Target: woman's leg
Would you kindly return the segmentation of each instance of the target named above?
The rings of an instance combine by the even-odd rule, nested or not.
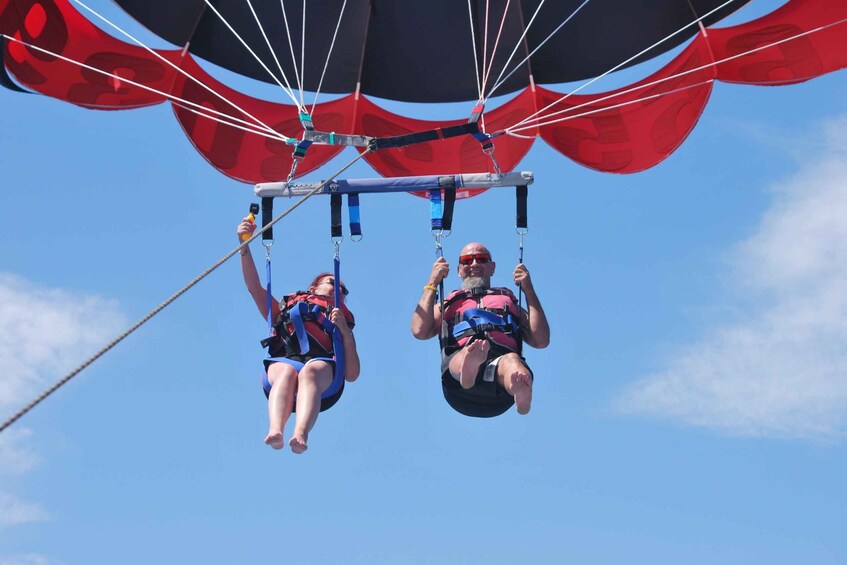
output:
[[[305,365],[300,371],[297,377],[297,400],[294,431],[289,442],[292,451],[299,454],[306,451],[308,435],[316,421],[320,410],[321,394],[329,388],[333,378],[334,368],[332,364],[324,361],[313,361]]]
[[[268,398],[269,424],[269,432],[264,442],[275,449],[280,449],[284,447],[283,430],[293,408],[293,401],[297,386],[297,372],[294,367],[282,362],[275,362],[268,367],[267,375],[271,388]]]

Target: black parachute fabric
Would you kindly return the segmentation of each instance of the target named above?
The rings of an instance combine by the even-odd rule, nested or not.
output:
[[[475,69],[481,67],[486,47],[483,38],[487,26],[489,54],[503,20],[501,45],[515,46],[527,27],[528,31],[511,64],[515,65],[544,43],[496,92],[503,95],[527,87],[531,71],[535,83],[552,84],[594,78],[649,47],[645,53],[628,63],[627,67],[665,52],[696,35],[701,29],[691,23],[700,18],[706,27],[745,5],[750,0],[545,0],[425,0],[308,0],[306,11],[303,78],[304,90],[319,90],[331,93],[354,93],[360,81],[362,93],[382,98],[415,102],[442,102],[472,100],[478,97]],[[256,19],[261,23],[276,54],[294,52],[300,65],[303,1],[255,0],[136,0],[115,0],[125,11],[160,37],[202,58],[243,75],[267,82],[270,78],[216,14],[216,9],[263,61],[273,61]],[[512,48],[497,49],[493,69],[502,69]],[[291,56],[278,57],[287,77],[296,76]],[[325,74],[323,70],[334,37],[335,44]],[[679,33],[655,47],[651,46],[682,29]],[[567,20],[561,30],[550,37],[551,32]],[[473,44],[478,45],[475,62]],[[506,8],[507,18],[500,18]]]

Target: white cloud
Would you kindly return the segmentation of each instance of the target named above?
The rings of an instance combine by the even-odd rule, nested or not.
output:
[[[37,287],[16,276],[0,273],[0,409],[20,405],[62,376],[85,359],[85,355],[92,353],[114,336],[124,323],[116,302],[96,296],[75,293],[60,289],[48,289]]]
[[[32,434],[31,430],[24,428],[9,428],[0,435],[0,477],[4,486],[9,486],[13,477],[24,476],[38,465],[39,459],[28,445],[28,440]],[[24,501],[16,496],[0,490],[0,529],[27,523],[48,520],[50,516],[40,505]]]
[[[14,275],[0,273],[0,409],[20,407],[76,366],[115,335],[124,322],[116,302],[91,295],[75,293],[60,289],[48,289],[37,287]],[[24,477],[39,464],[39,458],[29,446],[29,439],[32,433],[29,429],[11,427],[0,434],[0,475],[4,488],[8,489],[13,479]],[[0,529],[50,519],[49,513],[36,503],[29,502],[7,491],[0,491]],[[39,564],[48,562],[42,555],[30,554],[13,557],[0,557],[0,565],[8,563]]]
[[[0,492],[0,529],[21,524],[39,521],[43,521],[49,519],[49,515],[37,504],[29,503],[21,500],[13,496]]]
[[[38,458],[27,446],[22,445],[32,434],[31,430],[24,428],[9,428],[0,435],[0,471],[0,477],[11,475],[22,475],[36,467],[39,462]]]
[[[24,555],[12,556],[6,557],[0,556],[0,565],[49,565],[51,562],[47,557],[36,554],[26,554]]]
[[[617,407],[624,413],[649,415],[709,428],[733,435],[809,439],[826,442],[842,437],[847,429],[847,221],[847,119],[837,120],[826,128],[825,145],[814,150],[795,176],[775,187],[773,206],[765,213],[755,234],[734,250],[737,289],[743,296],[743,304],[736,305],[742,319],[717,329],[703,339],[684,348],[668,361],[667,368],[632,385],[617,401]]]

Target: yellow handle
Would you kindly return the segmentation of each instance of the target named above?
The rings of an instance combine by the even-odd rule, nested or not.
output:
[[[256,223],[255,222],[255,215],[251,212],[245,219],[249,221],[252,224]],[[241,235],[241,241],[245,241],[249,239],[250,239],[251,235],[250,233],[245,233]]]

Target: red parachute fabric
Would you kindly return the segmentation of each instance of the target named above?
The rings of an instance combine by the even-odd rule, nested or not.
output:
[[[538,135],[560,152],[579,163],[603,172],[632,173],[654,166],[673,152],[692,130],[707,103],[714,80],[755,85],[773,85],[800,82],[847,66],[847,0],[791,0],[785,6],[755,21],[728,28],[708,28],[663,69],[630,87],[600,94],[564,96],[542,87],[529,87],[499,107],[486,111],[482,123],[487,132],[500,132],[541,110],[546,114],[565,111],[516,136],[502,135],[495,137],[495,156],[503,171],[514,170]],[[0,32],[7,36],[3,51],[4,68],[21,84],[34,91],[92,109],[126,109],[153,105],[177,96],[187,102],[173,101],[176,116],[193,145],[211,164],[230,177],[249,183],[284,180],[290,172],[292,147],[279,140],[217,122],[190,109],[193,103],[252,123],[249,113],[285,136],[299,138],[302,131],[296,107],[257,99],[230,89],[204,72],[191,56],[181,50],[155,50],[157,54],[232,100],[241,110],[218,99],[147,50],[115,38],[97,28],[65,0],[0,0]],[[493,165],[472,136],[466,136],[367,154],[366,159],[381,175],[392,176],[492,171]],[[317,106],[312,116],[317,130],[345,134],[390,136],[458,124],[465,120],[430,122],[392,114],[366,98],[352,94]],[[342,147],[312,145],[297,170],[297,177],[314,170],[342,151]],[[736,58],[762,46],[788,38],[795,39]],[[69,61],[79,62],[104,72],[88,69]]]
[[[790,38],[796,38],[717,65],[718,79],[725,82],[759,85],[775,85],[796,83],[847,67],[847,0],[796,0],[786,4],[778,10],[755,21],[733,27],[708,29],[708,37],[716,61],[722,61],[743,53]],[[827,28],[800,37],[796,36],[823,26]]]
[[[185,133],[198,151],[216,168],[234,179],[249,183],[278,181],[286,179],[291,169],[293,147],[282,141],[225,124],[200,114],[191,107],[174,102],[174,112]],[[287,137],[298,137],[302,130],[297,107],[270,102],[251,97],[230,88],[210,76],[190,57],[185,57],[181,65],[182,69],[221,96],[217,96],[183,74],[177,75],[173,93],[177,97],[252,124],[252,116]],[[338,100],[317,105],[314,112],[314,125],[320,131],[351,132],[355,113],[355,96],[348,95]],[[344,149],[338,146],[312,145],[297,171],[300,176],[317,169]],[[251,125],[252,129],[259,129],[258,125]]]
[[[143,48],[120,41],[97,28],[64,0],[8,0],[0,8],[0,32],[22,42],[7,41],[3,60],[7,69],[20,83],[37,92],[85,107],[95,109],[122,109],[143,107],[163,102],[173,82],[175,70]],[[176,65],[181,57],[178,51],[155,51]],[[64,60],[60,56],[101,70],[108,74],[101,73]],[[144,85],[147,89],[134,85],[130,81]]]
[[[565,120],[540,127],[540,136],[554,148],[582,165],[604,172],[621,173],[634,173],[655,166],[678,148],[695,126],[708,100],[715,76],[707,42],[701,34],[682,53],[657,73],[631,86],[607,93],[591,95],[575,95],[562,100],[563,95],[538,87],[539,106],[555,114],[553,119]]]

